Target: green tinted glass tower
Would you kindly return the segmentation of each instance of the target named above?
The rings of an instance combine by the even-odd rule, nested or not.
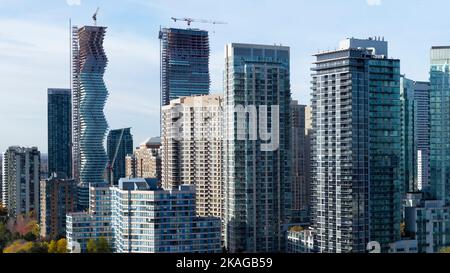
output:
[[[321,52],[315,55],[317,59],[313,68],[312,95],[312,122],[313,126],[312,149],[312,214],[312,223],[317,232],[316,243],[318,251],[332,253],[365,252],[369,241],[378,241],[385,251],[390,243],[400,239],[401,206],[402,194],[402,167],[400,100],[399,82],[400,82],[399,60],[388,58],[387,42],[377,39],[352,39],[342,41],[338,50]]]
[[[48,89],[48,169],[48,174],[57,173],[63,173],[68,177],[72,176],[72,152],[71,143],[72,145],[71,137],[72,133],[71,112],[72,107],[71,102],[71,89],[52,89]]]
[[[401,166],[403,162],[401,136],[401,113],[400,90],[400,61],[395,59],[373,57],[368,60],[369,70],[369,155],[370,161],[369,165],[370,187],[369,199],[370,215],[370,241],[378,241],[381,245],[383,253],[387,251],[390,243],[401,240],[400,228],[402,217],[402,199],[404,195],[404,180]]]
[[[131,133],[131,128],[123,128],[121,129],[110,130],[107,139],[107,144],[108,166],[108,182],[112,185],[117,185],[120,178],[126,178],[126,171],[125,160],[127,155],[133,153],[133,137]]]
[[[229,252],[279,252],[284,250],[285,232],[285,225],[289,223],[292,204],[291,196],[292,180],[291,115],[290,106],[291,100],[289,68],[290,60],[290,47],[246,44],[228,44],[226,48],[226,60],[224,100],[225,109],[224,120],[224,181],[225,205],[224,210],[225,244]],[[273,134],[269,141],[261,132],[265,127]]]
[[[447,204],[450,200],[450,46],[442,46],[440,47],[432,47],[431,52],[430,84],[431,88],[430,95],[430,120],[431,124],[430,139],[430,181],[431,189],[430,196],[435,199],[444,200]]]

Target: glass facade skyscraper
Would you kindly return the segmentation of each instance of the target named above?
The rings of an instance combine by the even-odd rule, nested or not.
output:
[[[378,241],[385,251],[390,242],[398,240],[400,235],[402,189],[401,166],[402,156],[400,130],[400,96],[399,85],[400,79],[399,60],[389,59],[387,55],[387,42],[373,39],[362,40],[352,38],[342,42],[339,50],[317,53],[312,84],[313,129],[312,152],[313,156],[312,173],[312,215],[313,225],[317,232],[317,247],[319,252],[365,252],[369,240]]]
[[[108,173],[108,182],[113,185],[117,185],[120,178],[126,178],[126,156],[133,153],[133,138],[130,128],[124,128],[122,129],[110,130],[110,131],[107,137],[107,152],[109,161],[108,165],[109,169],[107,175]],[[113,175],[113,177],[110,176]]]
[[[404,195],[403,178],[401,167],[403,161],[401,143],[401,114],[400,91],[400,61],[396,59],[389,59],[387,55],[380,59],[374,56],[368,60],[369,68],[369,152],[370,157],[369,170],[370,191],[369,196],[370,218],[370,240],[380,242],[383,252],[387,251],[391,243],[401,239],[400,227],[402,219],[402,200]]]
[[[161,106],[168,105],[171,100],[186,96],[197,95],[205,95],[209,94],[210,83],[209,66],[209,57],[210,51],[208,33],[207,31],[195,29],[186,29],[162,28],[159,34],[159,38],[161,41]]]
[[[416,166],[416,184],[417,190],[429,192],[430,182],[429,184],[430,166],[430,82],[415,82],[414,90],[415,110],[414,114],[415,126],[415,138]]]
[[[415,109],[414,104],[414,81],[411,80],[401,75],[400,82],[400,91],[401,109],[402,135],[402,150],[403,154],[402,169],[404,181],[404,192],[414,192],[416,187],[415,175],[416,165],[415,166],[416,158],[415,146],[414,129],[414,113]]]
[[[429,146],[430,124],[429,110],[430,92],[430,87],[428,82],[416,82],[401,76],[400,86],[402,110],[402,141],[404,156],[404,186],[405,192],[409,192],[428,191],[429,187]]]
[[[450,46],[439,46],[431,48],[430,84],[430,121],[431,125],[430,136],[430,176],[431,194],[432,198],[445,201],[447,205],[450,200]]]
[[[73,29],[73,123],[73,155],[74,177],[82,183],[88,183],[94,185],[102,184],[106,181],[104,176],[108,160],[103,143],[105,138],[108,126],[103,110],[105,105],[108,94],[103,77],[108,60],[103,47],[103,43],[106,27],[92,26],[83,26],[85,27]]]
[[[284,225],[289,222],[292,205],[291,191],[292,175],[292,159],[290,106],[291,102],[290,79],[290,47],[246,44],[228,44],[226,48],[226,65],[224,79],[224,158],[223,162],[225,203],[224,211],[225,245],[230,252],[278,252],[284,250],[285,234]],[[263,129],[268,129],[272,134],[272,138],[268,140]],[[277,141],[279,146],[266,145],[272,141]]]
[[[71,89],[48,89],[48,173],[63,173],[68,176],[72,176],[72,164],[71,137],[72,133],[71,128],[72,128],[71,119]]]

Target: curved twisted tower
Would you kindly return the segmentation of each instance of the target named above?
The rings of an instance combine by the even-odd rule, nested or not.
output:
[[[84,26],[78,30],[78,40],[79,44],[78,59],[78,82],[79,126],[79,177],[81,182],[97,185],[105,182],[104,175],[105,169],[108,161],[104,146],[104,141],[108,127],[104,112],[104,108],[108,94],[103,78],[106,66],[108,61],[103,47],[103,43],[106,27],[88,26]]]

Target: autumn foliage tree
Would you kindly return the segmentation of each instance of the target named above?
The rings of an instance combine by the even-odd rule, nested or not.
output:
[[[16,240],[14,241],[3,250],[3,253],[47,253],[48,251],[48,244],[45,242],[32,242],[21,239],[20,240]]]
[[[48,248],[48,253],[57,253],[57,245],[56,241],[53,240],[49,243]]]
[[[41,239],[40,234],[40,228],[36,216],[34,212],[19,215],[15,218],[6,216],[2,218],[2,207],[0,203],[0,252],[7,253],[48,253],[49,243]],[[68,244],[62,240],[59,246],[61,251]]]
[[[48,253],[67,253],[67,240],[64,238],[61,239],[57,241],[53,240],[49,243],[48,248]]]
[[[91,239],[88,240],[87,245],[87,252],[90,253],[96,253],[97,249],[96,248],[96,244],[95,240],[91,238]]]
[[[28,242],[24,240],[17,240],[15,241],[4,249],[3,252],[4,253],[29,253],[32,248],[33,248],[33,244],[32,242]]]
[[[57,253],[67,253],[67,240],[63,238],[63,239],[58,240],[56,244],[56,247]]]
[[[1,203],[0,204],[0,217],[6,217],[8,214],[7,208]]]
[[[90,253],[110,253],[113,251],[112,250],[109,243],[107,239],[103,237],[102,237],[98,239],[89,239],[88,243],[87,244],[87,252]]]
[[[11,233],[16,234],[16,233],[21,236],[30,241],[34,240],[38,238],[39,238],[39,226],[35,216],[33,213],[29,213],[31,214],[21,215],[17,216],[14,220],[14,218],[9,219],[8,224],[7,226]]]
[[[440,249],[439,253],[444,253],[449,254],[450,252],[450,247],[445,247],[441,249]]]
[[[0,250],[4,248],[12,239],[12,235],[10,231],[9,231],[4,223],[0,223]]]

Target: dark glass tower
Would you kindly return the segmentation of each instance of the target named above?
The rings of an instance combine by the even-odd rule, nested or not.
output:
[[[108,166],[109,167],[108,174],[108,182],[112,184],[117,185],[120,178],[126,178],[126,156],[133,153],[133,138],[130,131],[130,128],[124,128],[122,129],[110,130],[107,139],[107,152],[109,161]]]
[[[310,130],[310,124],[307,123],[310,121],[310,110],[311,108],[305,105],[301,105],[296,101],[292,101],[291,106],[292,145],[293,157],[293,170],[292,185],[293,221],[302,223],[309,222],[310,192],[310,151],[309,146],[310,144],[308,131]]]
[[[210,52],[209,43],[208,32],[196,29],[185,29],[163,28],[158,35],[161,42],[161,103],[163,106],[169,104],[171,100],[181,97],[195,95],[202,95],[209,94],[210,83],[209,66],[209,56]]]
[[[420,191],[429,193],[429,184],[428,180],[429,176],[430,119],[430,84],[427,82],[416,82],[402,76],[400,85],[402,108],[402,137],[404,156],[404,170],[405,192],[418,192]]]
[[[72,162],[71,139],[71,89],[48,89],[48,169],[48,174],[57,173],[63,173],[68,176],[72,176]]]
[[[400,74],[400,61],[388,58],[387,42],[374,39],[361,40],[352,38],[342,42],[339,50],[322,52],[315,55],[317,59],[315,63],[312,84],[313,131],[312,150],[312,221],[317,233],[317,246],[319,252],[365,252],[369,241],[376,241],[380,243],[383,251],[387,251],[388,244],[400,240],[401,207],[403,190],[401,135]]]

